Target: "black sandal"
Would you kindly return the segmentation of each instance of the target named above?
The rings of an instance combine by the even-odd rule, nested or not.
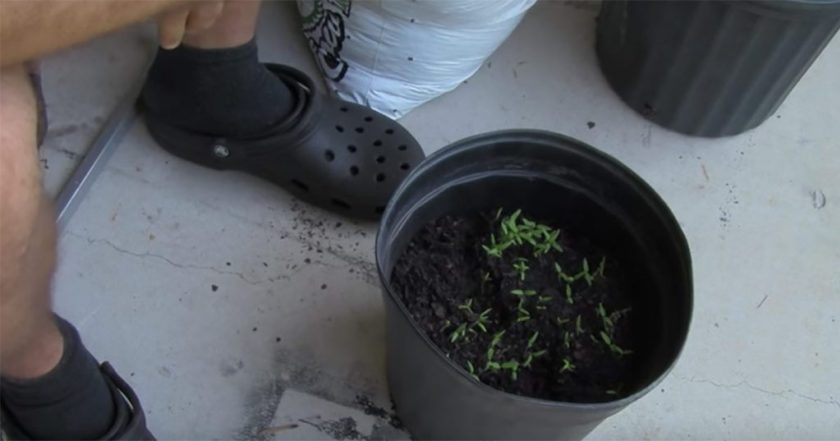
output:
[[[197,134],[171,125],[147,112],[146,121],[151,135],[165,149],[177,156],[214,169],[243,171],[260,177],[282,186],[303,200],[353,217],[375,219],[379,217],[393,192],[405,177],[424,157],[422,149],[410,133],[399,124],[364,106],[345,102],[317,92],[313,82],[303,73],[287,66],[267,64],[268,68],[296,92],[297,105],[287,120],[263,133],[248,139],[235,139]]]
[[[147,427],[144,412],[138,398],[130,386],[119,376],[108,362],[101,363],[100,369],[109,387],[114,401],[115,411],[115,418],[110,428],[100,439],[117,441],[128,440],[154,441],[155,437],[150,432]],[[6,410],[0,401],[0,412],[3,432],[10,440],[29,440],[33,439],[16,421]]]

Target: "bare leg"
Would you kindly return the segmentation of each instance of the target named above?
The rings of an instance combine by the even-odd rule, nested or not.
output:
[[[56,261],[56,239],[55,216],[51,203],[42,190],[37,154],[37,105],[28,74],[21,65],[0,69],[0,149],[3,159],[0,163],[0,378],[3,403],[4,429],[14,439],[97,439],[111,428],[121,429],[128,426],[126,412],[116,419],[117,403],[95,359],[84,347],[76,330],[64,320],[57,320],[52,311],[51,283]],[[137,430],[145,430],[145,426],[137,424]]]
[[[55,261],[55,227],[52,206],[42,191],[36,145],[37,114],[34,95],[26,72],[22,66],[0,69],[0,150],[4,159],[0,162],[0,373],[7,377],[30,378],[42,375],[55,367],[62,355],[62,339],[56,327],[52,314],[50,288]]]
[[[233,47],[242,45],[248,42],[254,37],[259,10],[261,4],[261,0],[233,0],[225,3],[224,8],[221,15],[211,27],[201,32],[187,35],[183,43],[189,46],[201,49],[213,49]]]
[[[93,38],[106,33],[155,16],[176,7],[189,8],[198,2],[184,0],[71,1],[61,0],[40,0],[38,1],[0,1],[0,46],[4,47],[0,54],[0,66],[15,65]]]

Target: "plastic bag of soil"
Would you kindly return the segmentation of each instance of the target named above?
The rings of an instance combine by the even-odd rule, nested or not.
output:
[[[340,98],[366,105],[393,118],[401,117],[414,108],[442,94],[452,90],[475,73],[492,53],[512,32],[536,0],[397,0],[375,1],[345,0],[298,0],[298,6],[303,19],[303,30],[328,85]]]

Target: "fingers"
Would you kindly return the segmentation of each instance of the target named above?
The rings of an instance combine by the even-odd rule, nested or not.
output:
[[[165,13],[158,18],[159,45],[164,49],[170,50],[175,48],[180,45],[184,37],[186,30],[187,20],[190,13],[189,9],[177,10]]]
[[[207,1],[192,9],[186,21],[186,33],[192,33],[208,29],[213,25],[221,14],[224,6],[224,1]]]

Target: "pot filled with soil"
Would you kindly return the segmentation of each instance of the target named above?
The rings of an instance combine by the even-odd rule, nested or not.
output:
[[[535,131],[502,131],[462,140],[430,156],[401,184],[384,214],[377,237],[376,258],[386,303],[388,382],[399,415],[415,439],[581,439],[603,420],[649,392],[671,369],[685,343],[692,311],[691,263],[687,242],[668,207],[644,181],[616,160],[583,143],[557,134]]]

